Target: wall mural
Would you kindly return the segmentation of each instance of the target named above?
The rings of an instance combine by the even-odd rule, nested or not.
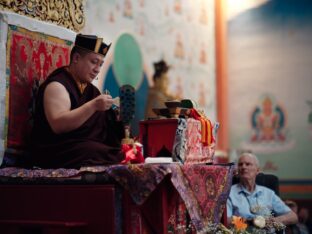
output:
[[[230,135],[230,144],[232,151],[249,150],[254,151],[259,157],[262,169],[264,172],[277,174],[282,181],[289,181],[290,184],[299,183],[312,185],[312,172],[311,168],[312,156],[312,100],[312,94],[311,90],[312,84],[311,74],[312,60],[312,2],[305,0],[295,1],[283,0],[258,1],[254,0],[247,2],[262,3],[248,8],[229,19],[228,23],[229,103]],[[312,196],[312,186],[303,190],[295,190],[303,197]]]
[[[148,93],[148,89],[154,86],[153,75],[155,71],[153,64],[163,60],[171,67],[168,71],[168,92],[177,99],[188,98],[193,100],[198,104],[199,108],[204,110],[208,117],[215,121],[216,117],[215,84],[215,66],[214,1],[199,0],[189,1],[172,1],[116,0],[104,1],[88,0],[85,8],[86,20],[86,25],[82,32],[102,35],[105,41],[113,42],[113,48],[107,56],[102,73],[98,81],[98,86],[102,89],[109,88],[111,93],[115,95],[118,91],[114,85],[120,85],[120,77],[124,76],[126,80],[132,82],[137,79],[136,87],[137,93],[140,97],[137,102],[136,118],[141,119],[145,118],[146,101]]]
[[[288,121],[287,116],[288,114],[285,109],[281,104],[277,102],[273,96],[269,94],[266,94],[261,97],[252,110],[250,116],[250,136],[248,140],[242,142],[241,147],[245,149],[249,149],[256,153],[268,154],[282,152],[286,152],[291,149],[295,146],[295,140],[291,138],[291,134],[288,128]]]

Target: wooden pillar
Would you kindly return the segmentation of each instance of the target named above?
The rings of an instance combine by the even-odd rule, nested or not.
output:
[[[216,87],[217,109],[217,120],[220,124],[217,141],[217,149],[222,150],[228,150],[229,146],[229,139],[228,108],[228,90],[227,67],[227,36],[226,29],[227,31],[226,23],[227,25],[226,16],[226,0],[215,0],[215,28],[216,50]]]

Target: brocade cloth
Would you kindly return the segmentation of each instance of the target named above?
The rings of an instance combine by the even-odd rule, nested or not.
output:
[[[178,119],[178,124],[174,141],[173,145],[172,156],[175,161],[178,161],[184,164],[212,163],[215,151],[215,143],[208,145],[204,145],[202,141],[202,129],[201,122],[192,118],[185,119],[182,118]]]
[[[4,127],[5,131],[4,141],[6,141],[5,150],[8,157],[13,157],[9,154],[24,154],[28,149],[31,128],[32,128],[34,100],[38,87],[52,71],[59,67],[63,66],[69,63],[69,55],[72,42],[55,37],[32,31],[26,29],[15,25],[9,25],[8,29],[7,44],[7,54],[6,99],[6,108],[8,108],[6,115],[7,120]],[[1,77],[3,80],[5,77]]]
[[[206,165],[202,164],[186,165],[182,165],[178,163],[172,163],[170,164],[138,164],[120,165],[102,166],[84,167],[79,169],[34,169],[4,168],[0,169],[0,177],[43,178],[74,178],[88,172],[107,174],[123,187],[129,194],[134,202],[138,205],[143,204],[149,196],[166,176],[170,175],[171,182],[184,202],[193,225],[198,232],[209,223],[219,223],[229,194],[232,182],[233,166],[229,165]]]

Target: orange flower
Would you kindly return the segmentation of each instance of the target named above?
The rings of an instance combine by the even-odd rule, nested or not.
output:
[[[241,218],[243,217],[233,216],[232,221],[233,226],[234,224],[235,229],[239,231],[244,231],[247,227],[247,223],[246,225],[245,219]]]

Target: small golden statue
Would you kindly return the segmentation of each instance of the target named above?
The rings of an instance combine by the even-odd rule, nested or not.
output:
[[[157,117],[157,115],[153,112],[153,108],[165,108],[164,103],[167,101],[171,100],[175,100],[175,97],[169,94],[167,89],[168,85],[168,71],[170,67],[170,66],[166,65],[168,64],[163,60],[158,61],[160,62],[154,63],[154,67],[155,71],[153,76],[154,86],[149,89],[147,103],[147,107],[145,113],[145,118],[153,117]]]

